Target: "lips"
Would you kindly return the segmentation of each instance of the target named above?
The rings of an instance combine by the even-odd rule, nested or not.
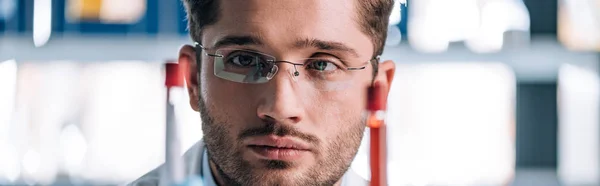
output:
[[[303,142],[294,138],[273,136],[262,136],[260,137],[252,137],[245,141],[249,149],[257,155],[259,159],[275,160],[290,161],[296,160],[306,155],[310,152],[310,146]]]

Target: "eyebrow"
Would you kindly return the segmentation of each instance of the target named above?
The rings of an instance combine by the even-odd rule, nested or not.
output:
[[[255,36],[225,36],[217,41],[214,45],[215,46],[212,47],[217,48],[234,45],[261,45],[263,44],[260,38],[259,38]]]
[[[310,38],[297,41],[294,46],[297,48],[305,48],[312,47],[316,48],[320,50],[335,51],[347,52],[354,56],[355,57],[359,57],[357,51],[341,42],[331,41],[326,41],[317,39],[313,39]]]
[[[295,48],[307,48],[311,47],[319,49],[319,50],[334,51],[348,52],[355,57],[359,57],[357,51],[341,42],[331,41],[327,41],[311,38],[302,39],[295,42],[294,45]],[[241,36],[230,35],[224,37],[220,39],[214,44],[213,48],[219,48],[234,45],[263,45],[262,39],[256,36],[247,35]]]

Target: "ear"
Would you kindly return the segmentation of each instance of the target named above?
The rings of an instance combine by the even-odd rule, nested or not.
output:
[[[395,63],[391,60],[386,60],[378,65],[378,73],[374,83],[376,82],[377,83],[382,86],[388,94],[394,77],[395,69]]]
[[[195,50],[192,46],[188,45],[184,45],[179,52],[179,56],[178,61],[181,66],[185,67],[184,74],[185,72],[185,78],[187,86],[190,104],[194,111],[199,111],[199,105],[198,105],[200,97],[199,92],[199,74],[197,66],[196,54]]]

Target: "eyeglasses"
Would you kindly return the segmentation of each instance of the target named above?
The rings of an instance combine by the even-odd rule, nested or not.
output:
[[[220,78],[234,82],[256,84],[265,83],[272,79],[280,70],[279,64],[289,64],[293,67],[288,70],[290,76],[293,80],[301,85],[324,91],[341,90],[350,87],[357,77],[355,72],[366,68],[369,63],[380,61],[378,56],[366,62],[360,63],[360,66],[352,67],[347,66],[347,63],[336,57],[330,56],[316,57],[287,61],[278,60],[274,57],[270,55],[250,50],[231,48],[224,48],[216,49],[214,53],[209,53],[207,48],[196,42],[195,45],[197,55],[206,50],[206,55],[214,58],[214,75]]]

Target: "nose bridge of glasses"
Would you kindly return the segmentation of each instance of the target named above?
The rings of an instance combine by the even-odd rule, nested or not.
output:
[[[280,61],[276,61],[272,62],[276,65],[273,66],[281,66],[283,67],[278,67],[282,70],[289,72],[289,73],[286,74],[295,82],[299,81],[298,80],[298,76],[301,74],[299,69],[303,69],[301,67],[302,66],[305,64],[290,62],[292,61],[278,60]],[[287,68],[284,68],[283,65],[288,66]],[[289,65],[284,65],[287,64]],[[300,67],[298,67],[299,65]]]
[[[297,64],[287,61],[280,61],[270,60],[269,63],[270,69],[268,69],[268,72],[266,78],[269,80],[273,79],[280,71],[288,72],[290,73],[285,73],[281,75],[288,74],[292,80],[297,81],[296,77],[300,74],[299,73],[296,69]],[[291,65],[291,67],[287,67],[287,68],[282,66],[282,63],[286,63]]]

